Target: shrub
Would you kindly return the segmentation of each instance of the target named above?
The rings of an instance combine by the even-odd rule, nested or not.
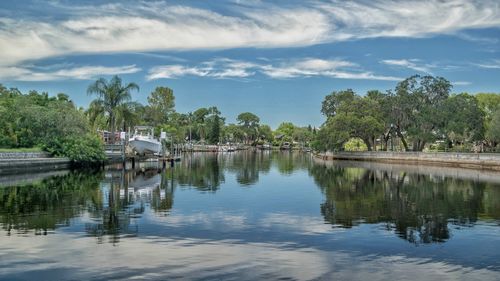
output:
[[[99,162],[104,161],[106,158],[101,140],[95,136],[87,134],[82,136],[71,136],[63,138],[56,138],[47,142],[43,145],[43,149],[55,156],[62,157],[66,157],[76,164],[83,165],[88,165]]]

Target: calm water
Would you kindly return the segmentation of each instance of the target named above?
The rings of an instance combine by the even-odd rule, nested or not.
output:
[[[155,163],[140,164],[142,169],[125,171],[114,166],[99,172],[58,172],[51,175],[0,176],[0,280],[165,280],[180,279],[213,280],[311,280],[500,280],[500,176],[476,171],[361,163],[321,163],[304,154],[286,153],[239,152],[224,154],[190,154],[173,168],[159,173]]]

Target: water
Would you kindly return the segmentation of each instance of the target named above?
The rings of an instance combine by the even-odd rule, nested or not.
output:
[[[187,156],[173,168],[159,173],[156,163],[143,163],[140,169],[124,171],[113,166],[98,172],[55,172],[50,175],[0,176],[0,249],[0,280],[252,280],[454,280],[500,280],[500,178],[497,174],[477,171],[430,167],[393,165],[357,162],[324,163],[304,154],[284,152],[239,152],[222,154],[196,154]]]

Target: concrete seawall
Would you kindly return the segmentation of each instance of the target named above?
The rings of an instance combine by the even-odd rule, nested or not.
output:
[[[375,152],[339,152],[333,153],[331,152],[315,154],[315,157],[325,160],[340,160],[363,161],[372,161],[389,163],[416,164],[424,164],[442,166],[476,169],[485,169],[489,170],[500,171],[500,154],[490,153],[455,153],[443,152],[437,153],[415,152],[387,152],[377,151]]]
[[[50,155],[44,152],[2,152],[0,155],[0,174],[4,174],[23,173],[39,171],[55,170],[66,169],[70,167],[71,160],[64,158],[50,158]]]
[[[41,158],[49,158],[50,154],[46,152],[0,152],[0,160],[5,159],[22,159]]]

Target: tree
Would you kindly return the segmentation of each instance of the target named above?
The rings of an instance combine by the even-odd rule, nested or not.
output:
[[[372,150],[375,146],[375,138],[383,133],[384,125],[379,103],[374,97],[369,95],[364,97],[360,97],[351,90],[336,92],[326,97],[324,104],[331,104],[335,103],[334,110],[330,107],[326,126],[323,126],[321,130],[327,130],[318,136],[318,138],[333,137],[335,141],[329,141],[327,145],[323,148],[334,150],[338,149],[342,149],[344,142],[351,138],[359,138],[363,140],[367,146],[368,150]]]
[[[272,142],[273,140],[273,133],[271,127],[268,125],[260,125],[258,130],[259,132],[259,137],[263,140],[267,141],[268,142]]]
[[[444,104],[444,109],[442,112],[444,116],[444,132],[448,138],[453,142],[463,144],[464,142],[468,142],[481,140],[484,136],[484,113],[481,109],[476,98],[466,93],[462,93],[457,95],[454,95],[447,99]]]
[[[221,127],[223,126],[224,122],[224,118],[220,117],[221,113],[215,106],[213,107],[208,108],[209,115],[206,119],[206,123],[208,124],[209,128],[207,138],[210,143],[215,144],[219,142],[221,135]]]
[[[108,115],[111,128],[111,141],[114,143],[115,139],[116,117],[119,106],[131,100],[131,90],[139,90],[138,85],[134,83],[130,83],[125,86],[122,85],[122,80],[117,76],[115,76],[109,81],[103,78],[99,79],[90,85],[88,86],[87,93],[90,95],[95,94],[98,98],[94,101],[101,106]]]
[[[175,103],[175,98],[173,94],[173,90],[167,87],[156,87],[154,91],[150,95],[148,98],[148,102],[150,107],[150,118],[153,122],[153,125],[156,126],[167,122],[170,114],[174,113]]]
[[[340,91],[338,92],[334,91],[329,95],[327,95],[322,103],[322,107],[321,112],[328,118],[335,116],[339,107],[341,103],[348,102],[354,99],[355,95],[354,91],[351,89],[346,89],[348,90]]]
[[[442,113],[444,101],[448,98],[451,88],[451,83],[442,77],[424,76],[415,75],[404,80],[396,85],[393,107],[393,115],[392,117],[397,135],[401,138],[406,151],[408,147],[406,140],[406,136],[413,141],[413,151],[422,151],[427,142],[432,141],[436,138],[436,132],[443,124]]]
[[[500,143],[500,109],[497,109],[492,115],[492,119],[489,127],[487,133],[487,138],[492,141],[494,145]]]
[[[282,135],[282,139],[289,141],[293,140],[293,136],[295,128],[295,126],[293,123],[289,122],[282,122],[278,127],[276,130],[276,134],[278,135]]]
[[[221,124],[220,117],[217,115],[215,115],[213,120],[212,121],[210,126],[210,130],[208,134],[208,138],[207,138],[210,143],[214,144],[219,142],[219,140],[221,133]]]
[[[479,105],[486,115],[486,119],[489,121],[498,108],[500,108],[500,94],[492,93],[479,93],[474,96],[478,99],[477,100]]]
[[[242,128],[241,126],[234,124],[229,124],[223,128],[223,136],[225,140],[225,141],[234,142],[239,142],[244,140],[245,138],[245,133]]]
[[[255,141],[258,135],[258,130],[260,119],[259,117],[252,113],[248,112],[240,113],[237,117],[238,124],[242,127],[247,136],[246,141],[250,140]]]

